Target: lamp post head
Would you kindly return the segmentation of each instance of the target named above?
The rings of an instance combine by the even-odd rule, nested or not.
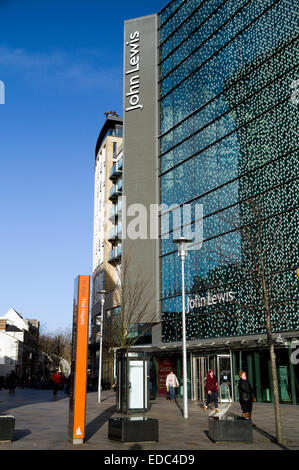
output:
[[[276,339],[276,343],[283,344],[284,342],[283,338],[281,334],[280,332]]]
[[[187,245],[193,241],[192,239],[184,237],[180,237],[176,239],[173,239],[173,242],[178,245],[178,256],[182,259],[180,260],[185,260],[185,259],[187,255]]]

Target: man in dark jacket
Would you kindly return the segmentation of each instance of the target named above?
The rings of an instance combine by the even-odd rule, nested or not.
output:
[[[242,417],[247,419],[251,419],[252,408],[253,400],[253,391],[251,386],[247,379],[247,377],[246,372],[242,371],[239,374],[240,379],[238,384],[239,398],[240,403],[242,410]]]
[[[9,393],[11,394],[15,394],[15,392],[16,384],[15,386],[16,375],[14,371],[11,371],[11,372],[8,378]]]
[[[206,380],[205,387],[205,391],[207,395],[207,401],[205,405],[204,403],[204,411],[207,411],[209,403],[213,402],[214,400],[215,406],[215,413],[219,412],[218,405],[218,386],[217,379],[212,369],[210,369],[207,375]]]

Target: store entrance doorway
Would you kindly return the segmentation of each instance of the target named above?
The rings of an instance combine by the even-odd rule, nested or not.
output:
[[[219,398],[221,402],[225,403],[233,401],[232,375],[232,371],[231,356],[223,354],[224,355],[217,355],[217,368],[218,390]]]
[[[208,357],[198,357],[196,356],[192,358],[193,364],[192,363],[193,369],[193,381],[192,379],[193,387],[193,400],[203,402],[205,398],[205,378],[207,373],[208,367]]]
[[[205,389],[205,380],[208,373],[209,369],[213,369],[216,375],[218,383],[218,391],[219,401],[222,403],[227,403],[234,400],[232,382],[232,363],[230,354],[209,355],[197,354],[191,354],[192,378],[192,400],[204,403],[206,398]]]

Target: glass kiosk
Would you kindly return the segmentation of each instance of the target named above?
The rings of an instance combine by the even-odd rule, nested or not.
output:
[[[116,408],[118,412],[126,414],[149,411],[149,361],[147,352],[127,349],[119,349],[116,354],[116,383],[117,387]]]

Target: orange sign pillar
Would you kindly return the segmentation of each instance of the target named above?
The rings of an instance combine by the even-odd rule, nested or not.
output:
[[[89,309],[90,287],[90,276],[78,276],[75,281],[75,287],[73,309],[73,324],[72,347],[72,360],[71,369],[70,392],[69,421],[69,432],[74,444],[83,444],[85,436],[86,397],[87,377],[88,343],[88,331]]]

